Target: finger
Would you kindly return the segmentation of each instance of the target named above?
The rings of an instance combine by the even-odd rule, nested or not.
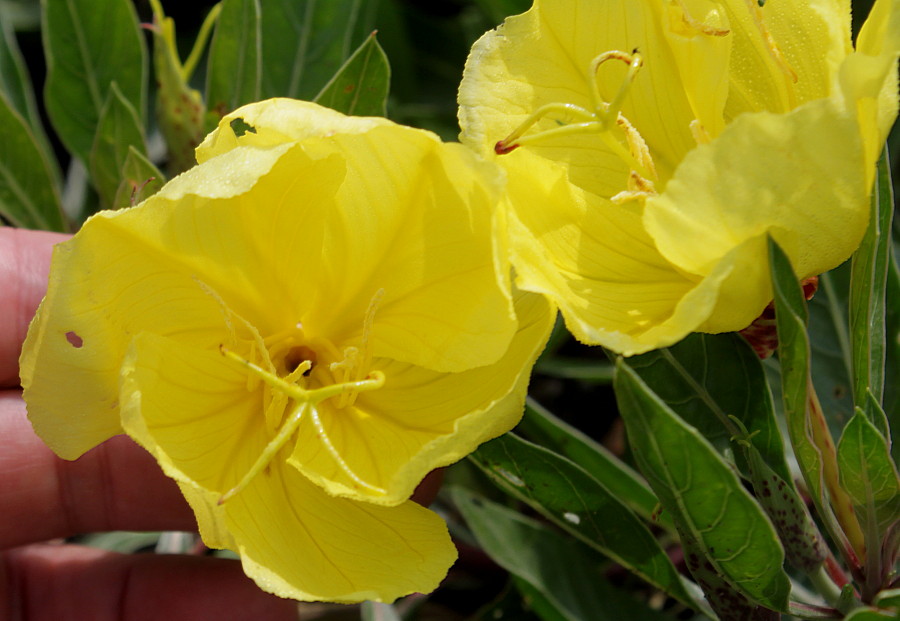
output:
[[[114,530],[196,530],[196,525],[191,512],[174,482],[163,474],[152,457],[129,439],[122,436],[111,439],[71,463],[55,456],[34,433],[26,417],[19,391],[0,391],[0,507],[4,508],[0,526],[0,549],[81,533]]]
[[[297,603],[264,593],[244,575],[238,562],[224,559],[170,555],[124,555],[97,549],[68,545],[34,545],[8,552],[0,567],[0,603],[0,619],[21,618],[27,621],[53,621],[70,618],[91,619],[95,621],[147,621],[159,619],[170,621],[193,621],[198,619],[287,621],[297,619]]]
[[[0,388],[19,386],[18,358],[30,320],[46,290],[52,246],[68,238],[64,235],[47,232],[37,232],[5,227],[0,229],[0,319]]]

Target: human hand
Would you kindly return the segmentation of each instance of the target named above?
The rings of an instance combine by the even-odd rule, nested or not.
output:
[[[0,511],[0,621],[77,619],[106,620],[297,619],[297,603],[266,594],[244,575],[238,562],[219,558],[168,555],[127,555],[69,544],[40,543],[81,533],[115,530],[195,530],[194,517],[173,481],[164,476],[151,456],[125,436],[113,438],[72,463],[57,458],[32,431],[18,385],[18,356],[31,318],[45,291],[52,245],[67,238],[58,234],[0,228]]]

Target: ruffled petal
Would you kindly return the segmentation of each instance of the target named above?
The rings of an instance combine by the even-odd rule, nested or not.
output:
[[[359,394],[353,406],[339,408],[330,400],[321,404],[319,415],[328,437],[349,470],[370,486],[383,489],[385,493],[361,486],[351,478],[326,449],[316,429],[309,421],[302,425],[290,463],[331,493],[392,506],[409,497],[423,477],[433,469],[457,461],[482,443],[511,429],[521,417],[531,367],[546,341],[556,316],[545,299],[534,294],[518,294],[516,306],[520,327],[504,357],[493,364],[458,373],[442,373],[400,362],[376,359],[374,367],[385,374],[384,388]]]
[[[660,254],[644,230],[640,201],[617,205],[569,184],[565,169],[559,165],[552,165],[531,154],[515,152],[509,161],[509,242],[517,275],[517,285],[523,289],[547,295],[559,306],[570,330],[583,342],[602,345],[628,356],[677,342],[707,319],[715,303],[716,284],[724,274],[711,275],[706,287],[695,290],[702,280],[679,271]]]
[[[647,229],[663,256],[687,274],[709,275],[724,257],[752,239],[763,240],[768,232],[787,251],[800,278],[825,272],[847,259],[861,240],[868,220],[868,184],[858,126],[852,115],[842,110],[833,100],[817,100],[781,116],[767,113],[747,114],[736,120],[712,143],[698,147],[685,158],[663,194],[647,199],[644,220]],[[737,261],[760,266],[751,273],[735,274],[737,288],[742,290],[741,304],[752,311],[760,311],[771,297],[764,241],[754,244],[756,261]],[[718,320],[716,330],[738,330],[747,325]]]

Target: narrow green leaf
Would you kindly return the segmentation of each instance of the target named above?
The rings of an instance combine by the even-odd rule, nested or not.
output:
[[[243,105],[260,99],[261,58],[260,11],[259,0],[224,0],[210,47],[207,70],[206,105],[208,110],[207,129],[213,129],[221,117]]]
[[[809,344],[806,329],[807,311],[799,285],[788,258],[776,243],[770,240],[769,251],[776,307],[776,317],[779,342],[779,354],[782,382],[782,395],[789,434],[795,454],[807,485],[816,503],[820,508],[824,492],[821,484],[822,458],[819,451],[807,433],[807,415],[809,370]]]
[[[680,531],[697,544],[697,551],[736,590],[755,603],[776,610],[786,611],[790,587],[789,579],[782,568],[784,552],[773,527],[759,505],[746,491],[733,471],[713,447],[698,431],[681,420],[640,378],[623,359],[618,359],[614,386],[636,461],[666,510],[671,512]]]
[[[743,472],[748,472],[743,446],[737,441],[746,431],[750,441],[770,467],[786,480],[792,479],[784,456],[784,448],[777,424],[764,370],[757,356],[746,342],[736,334],[709,335],[693,334],[674,346],[630,358],[628,364],[660,399],[667,403],[684,421],[699,431],[723,454],[733,452]],[[735,417],[744,428],[737,426],[730,417]]]
[[[469,458],[507,493],[528,504],[554,523],[579,539],[610,557],[657,587],[689,605],[693,603],[672,563],[648,529],[620,499],[616,497],[580,467],[559,455],[510,434],[506,434],[482,446]]]
[[[808,304],[808,323],[807,327],[810,356],[809,365],[814,387],[824,410],[828,412],[827,420],[831,434],[836,438],[854,413],[854,402],[852,372],[852,350],[848,311],[851,274],[851,262],[847,261],[839,267],[819,276],[819,289]]]
[[[143,118],[145,109],[146,55],[144,38],[139,29],[136,14],[131,0],[42,0],[43,12],[42,32],[48,69],[45,87],[45,103],[53,126],[67,149],[84,162],[88,162],[98,123],[112,83],[116,82],[123,96],[138,113],[139,118]]]
[[[129,147],[127,155],[120,174],[121,180],[114,199],[113,208],[120,208],[135,205],[145,200],[157,192],[166,182],[165,176],[140,152],[133,147]]]
[[[0,216],[13,225],[28,228],[64,231],[66,227],[61,208],[60,198],[50,165],[34,138],[26,121],[11,107],[4,94],[0,92]]]
[[[320,104],[349,115],[366,116],[385,116],[387,99],[390,83],[390,69],[386,55],[376,40],[374,32],[353,54],[316,97],[315,101]]]
[[[885,385],[883,408],[889,423],[889,429],[900,429],[900,270],[895,259],[892,255],[889,260],[886,290],[886,314],[885,319],[886,329],[885,334],[886,338]],[[892,456],[895,462],[900,462],[900,443],[891,442],[890,433],[886,433],[886,437],[891,446]]]
[[[34,133],[41,131],[42,127],[35,100],[33,89],[24,60],[16,43],[15,35],[9,22],[0,20],[0,90],[6,97],[11,107],[19,113],[27,122]]]
[[[775,300],[782,384],[782,395],[786,422],[794,453],[818,514],[832,538],[846,555],[852,548],[857,558],[863,545],[863,536],[853,514],[846,493],[841,490],[838,483],[838,469],[834,446],[825,417],[814,393],[810,393],[809,357],[809,338],[806,330],[807,310],[803,294],[788,257],[770,237],[769,242],[769,256]]]
[[[892,254],[891,237],[891,226],[894,207],[889,158],[886,147],[877,165],[877,176],[874,184],[871,201],[871,213],[867,230],[863,241],[853,256],[849,311],[852,348],[854,400],[857,405],[862,405],[869,390],[880,403],[883,395],[885,351],[885,292],[889,258]]]
[[[364,0],[262,0],[262,97],[289,97],[311,100],[338,71],[344,62],[374,29],[374,9],[378,3]]]
[[[475,495],[463,488],[457,487],[452,490],[452,497],[485,552],[503,568],[526,582],[538,592],[558,616],[550,617],[570,621],[662,620],[666,618],[614,588],[605,581],[601,572],[601,558],[589,549],[512,510]]]
[[[535,367],[535,372],[557,378],[578,380],[598,384],[610,384],[613,376],[613,365],[607,360],[596,360],[571,357],[550,356],[539,359]]]
[[[659,513],[658,499],[640,475],[605,448],[575,428],[568,425],[534,400],[529,398],[526,403],[525,414],[517,429],[533,441],[572,460],[644,519],[656,521],[658,525],[673,533],[674,527],[671,516],[666,512]]]
[[[896,468],[890,456],[886,440],[862,409],[857,409],[857,413],[847,425],[838,445],[838,459],[841,483],[849,495],[864,524],[869,522],[875,530],[873,539],[866,544],[880,546],[881,536],[889,526],[900,519],[900,484]]]
[[[97,132],[90,155],[89,168],[94,185],[97,190],[104,208],[114,207],[116,194],[122,182],[121,173],[131,148],[142,154],[146,154],[146,149],[143,130],[136,112],[118,88],[114,81],[110,86],[109,93],[98,123]]]

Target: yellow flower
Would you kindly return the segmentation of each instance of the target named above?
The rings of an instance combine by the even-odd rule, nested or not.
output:
[[[20,363],[30,419],[39,435],[60,455],[70,460],[123,429],[154,455],[180,487],[196,514],[206,544],[240,552],[246,572],[267,590],[285,597],[341,601],[384,600],[435,588],[456,554],[439,517],[407,499],[427,471],[454,461],[515,424],[520,416],[530,369],[549,332],[554,317],[541,295],[509,293],[508,270],[492,238],[497,172],[461,145],[443,144],[434,135],[376,119],[346,117],[309,103],[273,99],[236,110],[198,148],[199,165],[178,177],[142,205],[126,211],[100,213],[55,251],[48,292],[30,329]]]
[[[766,251],[767,234],[787,250],[800,279],[821,273],[845,261],[857,246],[866,228],[875,161],[897,113],[896,57],[900,44],[900,1],[877,0],[853,50],[848,0],[769,0],[761,8],[756,0],[536,0],[533,8],[483,36],[472,48],[459,94],[462,140],[490,158],[492,150],[509,174],[509,236],[520,288],[548,295],[559,304],[571,331],[582,340],[630,355],[674,343],[692,331],[719,332],[743,329],[757,317],[771,298]]]

